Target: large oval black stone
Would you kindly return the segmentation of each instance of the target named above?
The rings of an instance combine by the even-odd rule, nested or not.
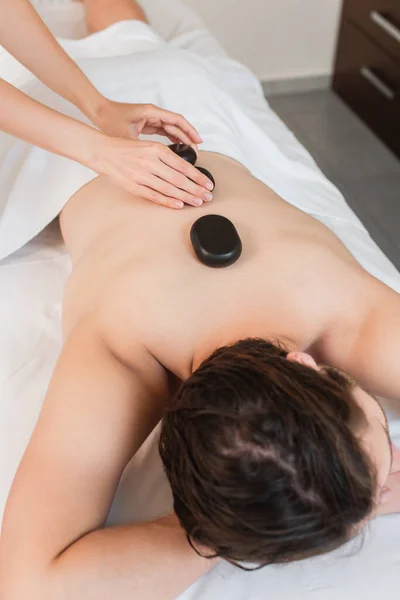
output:
[[[196,221],[192,226],[190,233],[190,238],[197,257],[204,265],[211,267],[226,267],[231,265],[238,260],[242,252],[242,243],[234,224],[228,219],[220,215],[205,215]]]

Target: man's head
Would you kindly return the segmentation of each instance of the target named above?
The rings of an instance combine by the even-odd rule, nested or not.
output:
[[[219,556],[235,563],[254,563],[260,566],[297,560],[332,550],[346,542],[373,513],[382,498],[383,487],[390,470],[390,446],[384,414],[374,398],[362,390],[346,375],[336,370],[317,366],[311,357],[302,353],[289,353],[283,348],[261,340],[249,339],[219,349],[203,363],[183,385],[165,416],[160,442],[160,451],[174,496],[174,508],[194,548],[204,546],[211,549]]]

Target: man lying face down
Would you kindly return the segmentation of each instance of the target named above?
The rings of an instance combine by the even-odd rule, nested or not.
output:
[[[398,477],[399,455],[390,445],[385,415],[372,394],[400,400],[399,342],[400,338],[400,296],[364,270],[336,236],[320,222],[283,200],[237,161],[217,152],[199,152],[197,165],[211,172],[216,182],[213,201],[172,211],[118,189],[106,177],[99,177],[77,191],[60,213],[61,231],[73,264],[63,303],[63,346],[39,419],[12,486],[4,518],[0,546],[0,597],[15,600],[147,599],[171,600],[216,564],[206,556],[217,556],[245,567],[292,561],[330,551],[352,538],[376,513],[400,511]],[[151,522],[104,528],[112,501],[126,465],[163,417],[160,451],[173,492],[175,514]],[[214,213],[227,217],[237,228],[243,244],[241,259],[226,269],[213,269],[199,262],[190,243],[190,228],[199,217]],[[128,3],[109,1],[110,14]],[[132,56],[125,56],[128,77]]]

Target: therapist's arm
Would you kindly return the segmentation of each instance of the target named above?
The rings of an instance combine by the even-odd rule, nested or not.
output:
[[[67,54],[58,43],[28,0],[0,0],[0,44],[30,71],[48,87],[77,106],[89,119],[95,122],[97,113],[101,109],[104,98],[91,83],[77,65]]]
[[[106,136],[95,129],[81,122],[61,114],[45,106],[31,98],[0,78],[0,130],[53,153],[65,156],[89,167],[94,167],[101,147],[106,140]]]
[[[149,105],[137,105],[112,102],[99,93],[86,76],[59,44],[28,0],[0,0],[0,44],[49,88],[76,106],[99,128],[109,135],[135,138],[141,133],[139,124],[144,122],[150,107],[151,119],[161,131],[155,132],[164,134],[171,138],[173,142],[179,141],[189,144],[198,144],[202,141],[197,131],[183,116]],[[193,169],[194,180],[198,181]],[[147,133],[145,127],[142,133]]]
[[[0,597],[5,600],[114,600],[172,600],[212,567],[213,563],[198,556],[191,548],[183,531],[173,516],[158,521],[104,529],[104,525],[122,473],[130,459],[160,419],[169,390],[167,375],[159,363],[140,346],[129,344],[130,368],[117,358],[118,351],[109,347],[95,325],[88,321],[77,326],[66,343],[53,376],[39,420],[17,474],[6,507],[0,544]]]
[[[132,194],[171,208],[182,208],[184,203],[195,204],[196,198],[202,197],[204,190],[200,185],[210,181],[190,164],[175,154],[165,145],[155,142],[110,137],[85,124],[61,114],[37,102],[0,78],[0,130],[53,153],[72,159],[92,169],[98,173],[109,176],[114,183]],[[198,179],[198,185],[192,180]],[[173,182],[180,187],[174,187]]]
[[[183,116],[150,104],[134,104],[114,102],[102,96],[62,48],[45,25],[28,0],[0,0],[0,44],[41,80],[44,84],[79,108],[109,139],[97,137],[98,145],[94,144],[94,133],[69,119],[62,119],[53,111],[41,109],[2,82],[0,89],[0,129],[48,150],[76,160],[98,172],[109,176],[116,185],[135,195],[162,205],[174,208],[181,208],[186,204],[199,205],[204,200],[211,182],[205,175],[161,144],[138,141],[140,134],[156,134],[167,136],[171,141],[195,145],[202,142],[198,132]],[[129,138],[133,142],[117,138]]]

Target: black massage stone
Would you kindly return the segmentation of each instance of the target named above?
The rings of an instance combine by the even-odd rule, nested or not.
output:
[[[193,165],[195,165],[197,159],[197,155],[195,151],[191,146],[184,144],[173,144],[168,147],[175,153],[183,159]]]
[[[197,220],[192,226],[190,233],[190,238],[197,257],[200,261],[207,266],[216,268],[230,266],[238,260],[242,252],[242,243],[237,231],[232,222],[225,217],[218,215],[205,215]]]
[[[200,171],[203,174],[210,179],[214,186],[213,191],[215,188],[215,181],[212,175],[208,170],[203,167],[196,166],[196,169]]]

